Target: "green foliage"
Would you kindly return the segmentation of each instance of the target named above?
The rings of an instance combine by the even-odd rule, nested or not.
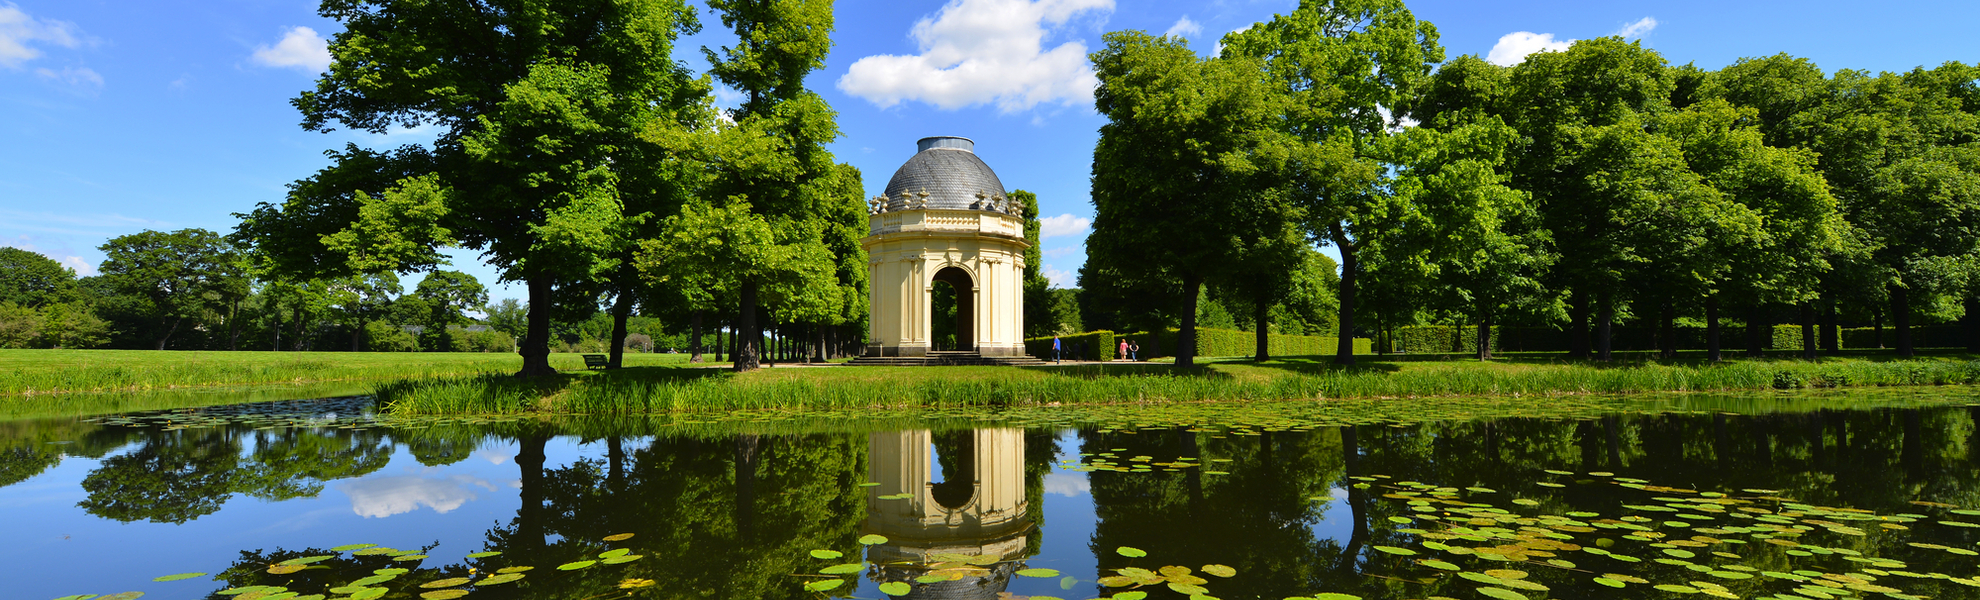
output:
[[[27,307],[38,307],[45,304],[70,300],[74,293],[75,273],[54,260],[35,252],[9,247],[0,247],[0,303],[8,302]]]
[[[147,231],[113,238],[99,248],[108,256],[100,268],[103,280],[109,289],[133,299],[125,305],[135,314],[157,325],[155,349],[165,349],[168,342],[186,321],[208,307],[212,296],[222,295],[247,276],[234,248],[215,233],[200,229],[186,229],[173,232]]]
[[[365,349],[372,352],[414,352],[420,350],[417,338],[399,326],[383,321],[372,321],[364,324]]]
[[[1195,349],[1199,356],[1214,357],[1241,357],[1254,356],[1256,332],[1206,328],[1199,330]],[[1333,356],[1339,347],[1338,338],[1330,336],[1317,336],[1269,334],[1269,349],[1273,357],[1312,356]],[[1175,355],[1179,332],[1173,328],[1146,333],[1123,333],[1116,336],[1126,338],[1142,347],[1139,357],[1144,360]],[[1372,341],[1365,338],[1357,338],[1352,342],[1355,353],[1372,352]]]

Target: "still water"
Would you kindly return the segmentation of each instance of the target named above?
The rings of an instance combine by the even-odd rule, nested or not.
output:
[[[1686,595],[1749,598],[1980,598],[1980,394],[1966,387],[1902,392],[1505,401],[1452,407],[1398,400],[1333,413],[1298,404],[914,414],[885,418],[757,412],[728,419],[582,420],[378,419],[363,399],[274,403],[0,423],[0,597],[35,599],[140,592],[147,598],[1068,598],[1493,598],[1659,598]],[[1459,417],[1494,405],[1501,416]]]

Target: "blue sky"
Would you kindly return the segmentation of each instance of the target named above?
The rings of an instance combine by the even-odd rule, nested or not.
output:
[[[310,85],[326,59],[321,40],[342,29],[306,0],[0,0],[0,244],[38,251],[90,275],[103,257],[96,247],[109,238],[146,229],[206,228],[224,232],[256,202],[281,200],[285,185],[326,165],[322,152],[351,142],[379,148],[426,140],[421,130],[384,135],[304,132],[288,100]],[[1083,58],[1107,31],[1132,29],[1181,34],[1207,55],[1219,36],[1296,7],[1294,0],[1188,2],[1161,0],[850,0],[838,2],[833,54],[808,83],[836,107],[843,136],[832,148],[840,160],[861,168],[869,196],[878,194],[920,136],[966,135],[1008,186],[1038,193],[1051,235],[1044,242],[1048,274],[1068,286],[1084,259],[1082,245],[1092,212],[1086,182],[1099,119],[1090,106],[1092,76]],[[1504,61],[1571,40],[1615,34],[1633,35],[1675,62],[1717,69],[1740,58],[1785,52],[1810,58],[1826,69],[1901,70],[1953,60],[1980,61],[1980,2],[1699,1],[1645,2],[1422,0],[1409,4],[1418,17],[1437,24],[1450,55],[1477,54]],[[705,33],[683,40],[676,57],[705,70],[698,47],[727,43],[718,20],[704,12]],[[494,271],[463,251],[454,264],[493,285]],[[494,297],[522,297],[519,287],[497,286]]]

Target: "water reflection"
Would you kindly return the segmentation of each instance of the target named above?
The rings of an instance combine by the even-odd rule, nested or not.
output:
[[[1006,590],[1021,561],[1030,554],[1030,505],[1025,471],[1026,441],[1023,430],[1003,428],[933,432],[926,430],[882,432],[868,434],[869,480],[880,485],[868,488],[862,533],[882,535],[890,541],[870,547],[866,560],[879,566],[867,574],[871,581],[912,583],[931,575],[949,578],[914,586],[907,598],[993,598]],[[939,464],[941,480],[934,478]]]
[[[1122,567],[1231,565],[1238,576],[1206,583],[1212,596],[1280,598],[1342,591],[1367,598],[1476,597],[1475,586],[1375,548],[1424,548],[1425,535],[1453,525],[1521,531],[1542,526],[1475,515],[1433,524],[1402,482],[1424,482],[1518,514],[1620,516],[1658,495],[1618,485],[1606,473],[1692,489],[1788,497],[1809,504],[1931,516],[1904,529],[1860,526],[1861,535],[1810,525],[1794,539],[1904,561],[1909,572],[1965,577],[1975,570],[1975,558],[1932,548],[1980,549],[1980,530],[1938,526],[1936,520],[1961,518],[1914,500],[1980,509],[1980,406],[1739,415],[1711,413],[1395,424],[1292,423],[1080,426],[1069,430],[999,427],[860,430],[858,423],[812,430],[673,433],[644,424],[558,425],[534,421],[481,425],[285,427],[239,424],[162,428],[63,422],[0,424],[0,506],[27,481],[75,490],[81,505],[27,504],[0,525],[0,538],[32,541],[0,549],[0,559],[28,574],[24,598],[139,590],[175,598],[251,584],[319,594],[393,567],[411,570],[388,584],[417,596],[420,584],[534,565],[524,580],[475,590],[475,598],[589,598],[606,594],[725,598],[816,598],[800,586],[833,564],[864,561],[868,566],[832,594],[875,597],[879,583],[909,583],[911,598],[995,598],[1001,593],[1085,598],[1112,594],[1094,580]],[[1742,530],[1760,513],[1696,508],[1707,520],[1653,542],[1701,543],[1758,569],[1854,574],[1865,568],[1828,555],[1795,556]],[[1573,568],[1520,565],[1555,598],[1661,596],[1647,587],[1614,590],[1589,581],[1612,568],[1651,579],[1695,577],[1677,565],[1604,563]],[[1938,578],[1882,578],[1913,597],[1974,598],[1976,589]],[[565,572],[553,568],[618,549],[644,557],[632,562]],[[416,559],[328,550],[350,542],[392,545]],[[337,556],[298,573],[270,574],[269,564],[319,554]],[[153,584],[150,577],[183,571],[212,571],[220,580]],[[1526,548],[1534,559],[1609,560],[1536,545]],[[334,515],[278,533],[257,526],[325,511]],[[1775,581],[1728,582],[1743,597],[1768,596]],[[1058,567],[1075,581],[1019,577],[1026,566]],[[1624,541],[1614,548],[1660,557],[1649,541]],[[121,567],[110,574],[89,565],[117,550]],[[1045,515],[1092,514],[1090,522],[1045,523]],[[628,579],[660,582],[647,591],[614,591]],[[1122,545],[1149,551],[1145,560],[1115,554]],[[841,551],[845,559],[815,560],[812,550]],[[867,548],[857,540],[871,533],[889,540]],[[1091,527],[1091,535],[1046,534]]]

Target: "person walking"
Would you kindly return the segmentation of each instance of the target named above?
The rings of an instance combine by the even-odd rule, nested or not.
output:
[[[1132,343],[1131,340],[1128,347],[1129,361],[1138,361],[1138,354],[1139,348],[1138,344]]]
[[[1128,355],[1128,343],[1126,338],[1122,338],[1118,344],[1116,360],[1126,359]]]
[[[1055,335],[1053,339],[1053,354],[1055,363],[1062,362],[1061,341],[1059,337]]]

